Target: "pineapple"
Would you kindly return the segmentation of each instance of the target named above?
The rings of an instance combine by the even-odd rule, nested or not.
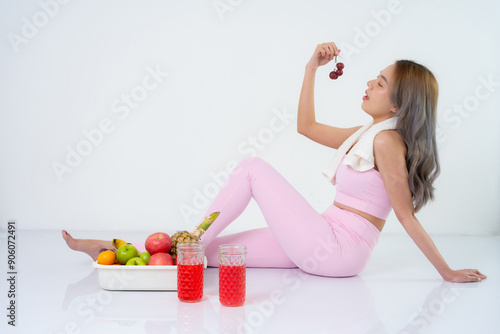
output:
[[[188,242],[193,241],[198,241],[204,233],[215,220],[219,216],[220,212],[215,212],[206,217],[205,219],[192,234],[187,231],[179,231],[172,235],[171,240],[171,246],[170,253],[175,260],[177,253],[177,249],[176,247],[178,243]]]

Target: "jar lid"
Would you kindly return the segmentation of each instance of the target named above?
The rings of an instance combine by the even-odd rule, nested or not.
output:
[[[204,249],[204,245],[202,243],[195,241],[190,241],[186,242],[183,242],[179,243],[178,242],[176,246],[178,250],[181,249],[184,251],[195,251],[202,250]]]
[[[246,245],[238,244],[221,244],[223,245],[219,245],[218,250],[219,253],[224,254],[245,254],[247,253],[247,249]]]

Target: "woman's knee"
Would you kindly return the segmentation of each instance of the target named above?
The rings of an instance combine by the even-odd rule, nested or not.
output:
[[[241,160],[240,164],[243,165],[252,165],[267,164],[262,158],[256,157],[249,157],[242,160]]]
[[[263,166],[269,166],[267,162],[264,160],[258,157],[249,157],[240,161],[238,164],[231,173],[231,174],[235,175],[239,173],[244,171],[253,170],[256,168]]]

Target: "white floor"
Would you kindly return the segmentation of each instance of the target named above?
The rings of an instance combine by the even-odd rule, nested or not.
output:
[[[483,333],[500,333],[500,237],[434,237],[435,242],[452,268],[477,268],[489,277],[484,282],[460,284],[444,282],[408,237],[383,234],[368,267],[358,276],[350,278],[327,278],[308,275],[297,269],[247,269],[247,301],[245,306],[236,308],[221,307],[218,301],[218,272],[216,268],[208,268],[205,272],[205,296],[201,303],[188,304],[179,302],[175,292],[107,292],[99,288],[96,272],[91,268],[91,260],[84,255],[69,251],[62,239],[59,231],[20,231],[17,240],[16,328],[7,325],[8,287],[3,278],[0,293],[2,297],[1,333],[231,333]],[[111,233],[94,233],[70,231],[75,237],[112,239]],[[7,276],[5,232],[2,236],[1,265]],[[129,240],[143,240],[148,233],[127,233],[119,236]]]

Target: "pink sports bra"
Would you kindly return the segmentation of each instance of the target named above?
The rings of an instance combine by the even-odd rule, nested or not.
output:
[[[381,219],[386,220],[392,209],[390,201],[381,176],[379,172],[373,168],[367,171],[361,172],[354,170],[350,165],[345,165],[341,162],[337,170],[336,179],[336,192],[335,201],[369,214]]]

